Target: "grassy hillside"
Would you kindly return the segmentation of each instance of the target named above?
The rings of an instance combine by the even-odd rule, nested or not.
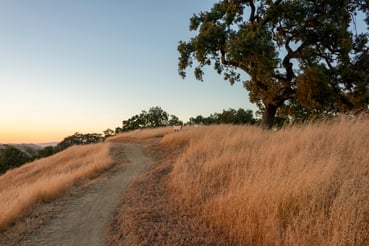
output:
[[[113,163],[109,153],[113,142],[144,142],[148,144],[148,152],[156,156],[158,162],[151,171],[137,180],[131,187],[115,220],[113,242],[117,245],[127,232],[131,240],[136,234],[138,242],[165,244],[184,242],[196,242],[225,245],[369,245],[369,119],[365,117],[354,118],[344,117],[332,121],[291,127],[273,132],[250,126],[218,125],[214,126],[186,127],[181,132],[174,132],[172,128],[139,130],[121,134],[108,139],[108,143],[73,147],[48,158],[42,159],[10,171],[0,177],[0,228],[4,227],[39,201],[55,197],[83,177],[91,175]],[[158,136],[163,138],[158,146]]]
[[[174,128],[171,126],[167,126],[169,127],[155,128],[150,128],[134,130],[125,132],[114,136],[107,139],[106,141],[109,142],[137,142],[142,142],[142,140],[150,139],[155,138],[160,138],[166,135],[174,132]]]
[[[94,174],[111,165],[113,162],[109,154],[111,144],[104,143],[84,146],[75,146],[50,157],[41,159],[31,163],[26,164],[18,168],[10,170],[0,177],[0,228],[4,227],[29,210],[33,205],[39,201],[48,200],[57,196],[79,180],[83,178]]]
[[[178,133],[166,135],[162,140],[162,148],[181,144],[184,149],[175,162],[169,176],[169,187],[178,207],[191,208],[214,228],[231,239],[232,244],[241,245],[369,245],[369,119],[362,117],[358,119],[343,118],[328,122],[293,127],[274,132],[264,131],[256,127],[223,125],[188,129]]]
[[[33,156],[37,154],[43,147],[38,145],[32,144],[10,144],[10,146],[11,146],[18,149],[24,153],[28,156]],[[5,146],[7,145],[1,144],[0,145],[0,150],[5,149]]]

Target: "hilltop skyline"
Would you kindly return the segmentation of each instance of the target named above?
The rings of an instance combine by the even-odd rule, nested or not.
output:
[[[188,77],[184,80],[178,75],[177,68],[178,58],[177,45],[180,40],[186,40],[196,34],[189,31],[189,20],[194,13],[209,9],[217,1],[199,2],[194,0],[183,2],[176,1],[144,2],[143,0],[131,2],[111,1],[70,1],[55,2],[39,0],[22,1],[14,0],[0,3],[0,27],[2,31],[0,65],[0,102],[3,106],[0,119],[0,143],[36,143],[60,141],[65,137],[76,132],[101,132],[106,129],[121,126],[122,121],[154,106],[159,106],[169,113],[177,116],[184,121],[193,116],[200,115],[204,116],[230,108],[257,109],[249,101],[247,93],[240,83],[232,86],[210,68],[206,72],[203,82],[196,81],[189,70]]]

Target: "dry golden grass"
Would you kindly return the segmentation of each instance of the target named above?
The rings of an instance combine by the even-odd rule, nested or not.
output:
[[[64,151],[50,157],[39,160],[9,171],[0,177],[0,228],[3,228],[14,220],[28,211],[35,203],[55,198],[72,185],[83,178],[95,174],[113,163],[109,153],[110,149],[110,144],[103,143],[91,145],[71,147]]]
[[[126,142],[133,139],[143,140],[146,139],[157,138],[162,137],[170,133],[173,133],[174,131],[173,127],[169,126],[168,127],[156,128],[152,128],[140,129],[129,131],[122,133],[116,135],[107,139],[106,141],[109,142],[122,142],[122,141]]]
[[[207,222],[197,215],[197,211],[193,210],[189,207],[182,206],[178,207],[175,200],[171,196],[171,191],[168,185],[168,173],[172,171],[173,164],[183,149],[179,146],[164,147],[156,142],[150,142],[146,147],[146,153],[156,160],[155,163],[150,170],[135,180],[130,186],[127,192],[122,199],[113,220],[109,226],[107,241],[107,245],[115,246],[120,245],[224,245],[229,245],[228,238],[211,228]]]
[[[176,161],[169,177],[169,183],[173,195],[179,206],[192,207],[195,211],[200,211],[204,219],[220,232],[224,233],[236,245],[369,245],[369,121],[367,117],[352,118],[344,117],[333,121],[292,127],[273,132],[265,131],[255,127],[222,125],[217,126],[194,128],[174,134],[166,135],[161,142],[164,147],[176,144],[185,145],[185,150]]]

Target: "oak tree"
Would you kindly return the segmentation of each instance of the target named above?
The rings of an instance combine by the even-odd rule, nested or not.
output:
[[[162,127],[174,124],[182,124],[182,123],[178,118],[178,117],[174,115],[170,115],[160,107],[158,106],[154,106],[156,107],[151,107],[148,111],[144,110],[141,111],[141,113],[133,116],[127,120],[122,121],[123,125],[120,131],[126,131],[138,129],[143,128],[153,128]]]
[[[369,98],[369,59],[368,44],[369,0],[223,0],[214,4],[211,10],[194,14],[190,21],[190,30],[197,34],[188,41],[180,41],[178,46],[179,56],[178,72],[184,78],[188,67],[194,67],[194,76],[202,82],[205,66],[213,66],[216,71],[232,84],[243,79],[244,86],[248,91],[251,102],[256,103],[263,112],[261,123],[264,128],[271,128],[277,112],[281,108],[292,117],[301,114],[335,114],[339,112],[368,110]]]

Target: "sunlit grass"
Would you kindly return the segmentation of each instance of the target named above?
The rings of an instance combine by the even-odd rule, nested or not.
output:
[[[162,137],[170,133],[171,133],[175,132],[172,126],[167,126],[169,127],[151,128],[140,129],[124,132],[116,135],[107,139],[106,141],[109,142],[119,142],[132,139],[137,139],[141,140],[145,139],[156,138]]]
[[[50,157],[39,160],[9,171],[0,177],[0,228],[4,227],[28,211],[35,204],[40,201],[48,200],[56,197],[62,193],[72,185],[83,178],[95,174],[113,163],[109,153],[110,149],[110,144],[104,143],[91,145],[71,147],[64,151]]]
[[[357,119],[341,118],[333,121],[288,128],[275,132],[265,131],[255,127],[225,125],[195,128],[175,134],[166,135],[162,140],[163,147],[180,143],[186,147],[177,160],[170,175],[170,186],[179,206],[191,207],[200,213],[203,218],[220,231],[226,233],[236,244],[245,245],[368,245],[369,238],[369,120],[363,116]]]

